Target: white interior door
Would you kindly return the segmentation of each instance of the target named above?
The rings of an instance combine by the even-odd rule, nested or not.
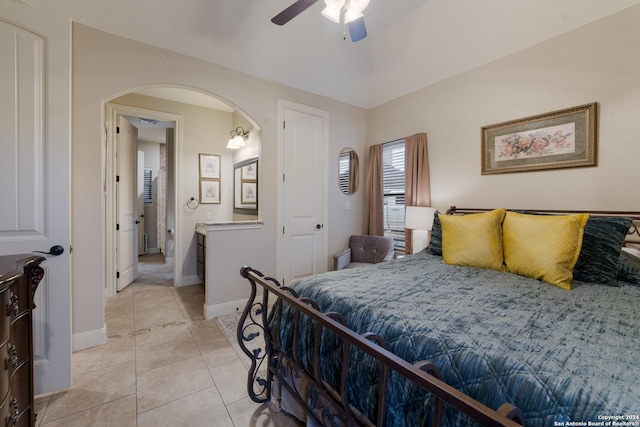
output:
[[[137,128],[130,123],[126,118],[120,115],[118,121],[116,154],[117,164],[116,195],[117,203],[117,240],[116,244],[117,260],[117,291],[121,291],[138,277],[138,228],[137,165]]]
[[[144,152],[138,149],[137,154],[137,193],[138,225],[138,255],[142,255],[146,253],[144,234],[145,227],[144,216],[144,188],[145,184],[144,173]]]
[[[48,255],[42,266],[46,272],[35,294],[36,308],[33,313],[34,337],[34,383],[36,395],[71,386],[71,288],[70,223],[70,91],[69,82],[70,68],[70,28],[68,20],[45,14],[40,9],[17,2],[0,1],[0,153],[0,198],[3,204],[0,214],[0,255],[27,253],[34,251],[49,251],[52,246],[59,245],[65,250],[60,256]]]
[[[325,172],[324,155],[325,151],[324,124],[325,117],[285,107],[284,112],[283,157],[283,213],[284,221],[283,265],[284,282],[288,283],[297,278],[325,272],[324,249],[325,230],[324,225],[324,192]]]

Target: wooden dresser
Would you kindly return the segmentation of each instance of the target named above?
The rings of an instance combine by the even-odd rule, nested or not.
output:
[[[44,270],[39,266],[46,258],[29,255],[0,256],[0,426],[35,426],[33,362],[33,343],[32,320],[33,297],[37,287],[44,274]]]

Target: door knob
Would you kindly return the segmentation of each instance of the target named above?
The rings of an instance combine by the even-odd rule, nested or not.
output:
[[[318,224],[314,227],[318,230],[319,230],[324,227],[323,226],[322,224]]]
[[[50,248],[49,252],[37,251],[32,251],[35,253],[39,253],[57,256],[61,255],[64,251],[64,247],[60,245],[55,245]]]
[[[136,219],[135,224],[140,224],[140,222],[141,221],[137,220]]]

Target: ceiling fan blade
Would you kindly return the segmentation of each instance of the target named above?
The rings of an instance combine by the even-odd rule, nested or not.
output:
[[[319,0],[298,0],[292,4],[270,20],[276,25],[283,25],[298,15],[317,2]]]
[[[356,42],[364,39],[367,35],[366,27],[364,21],[364,17],[360,17],[348,23],[348,26],[352,42]]]

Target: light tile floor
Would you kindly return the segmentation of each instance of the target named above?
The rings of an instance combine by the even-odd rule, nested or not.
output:
[[[73,353],[73,386],[69,389],[36,397],[37,424],[43,427],[63,426],[67,427],[82,426],[189,426],[272,427],[299,426],[297,422],[267,404],[260,405],[251,401],[246,394],[246,368],[215,320],[205,320],[202,315],[204,300],[203,285],[173,288],[171,267],[164,264],[162,255],[146,255],[140,258],[140,277],[106,304],[106,319],[108,342],[104,345]]]

